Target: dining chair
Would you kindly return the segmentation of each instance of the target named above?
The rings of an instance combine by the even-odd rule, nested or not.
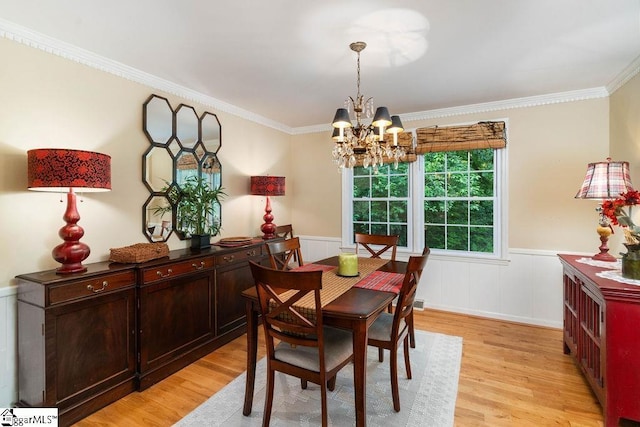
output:
[[[366,249],[370,256],[370,258],[381,258],[381,255],[391,249],[391,260],[396,261],[396,252],[399,239],[399,235],[386,235],[357,233],[356,231],[354,238],[356,245],[356,254],[358,254],[358,248],[361,246]],[[393,310],[393,305],[391,302],[388,307],[388,311],[390,314]],[[373,248],[372,246],[375,246],[379,248]]]
[[[408,318],[409,329],[409,333],[410,347],[415,349],[415,338],[414,321],[413,310],[411,310],[411,314]],[[419,281],[429,256],[430,252],[430,248],[427,246],[425,246],[421,255],[425,257],[425,264],[421,270],[419,274],[418,281]]]
[[[304,265],[299,238],[297,237],[286,239],[287,240],[269,241],[266,243],[267,251],[270,258],[272,268],[280,270],[290,270],[292,261],[296,263],[300,266]]]
[[[292,224],[288,224],[284,225],[276,226],[275,233],[276,237],[281,237],[285,239],[289,239],[294,237],[293,231]],[[296,263],[298,261],[297,256],[297,254],[295,254],[293,259]]]
[[[292,238],[294,237],[293,233],[292,224],[288,224],[284,225],[276,226],[275,231],[276,236],[281,237],[287,239]]]
[[[276,371],[300,378],[303,390],[307,388],[307,380],[321,386],[321,404],[322,426],[327,426],[327,389],[333,390],[338,371],[353,360],[352,332],[323,325],[320,292],[322,285],[322,271],[285,271],[264,267],[251,261],[250,265],[257,292],[264,330],[267,358],[267,375],[266,396],[264,408],[263,427],[269,426],[274,394],[274,384]],[[310,294],[314,297],[309,311],[295,306],[302,298]]]
[[[369,328],[368,333],[368,345],[378,347],[379,361],[383,362],[383,351],[386,349],[390,351],[390,370],[393,405],[396,412],[400,412],[400,404],[398,380],[398,347],[403,344],[406,373],[408,379],[412,379],[409,352],[409,325],[413,323],[410,319],[413,312],[413,305],[420,276],[426,264],[428,255],[410,256],[394,313],[382,312]]]
[[[355,233],[354,240],[356,244],[356,254],[358,254],[358,248],[361,246],[368,251],[371,258],[381,258],[381,255],[391,249],[391,260],[396,260],[396,252],[399,239],[399,235],[385,235],[373,234]],[[382,246],[382,248],[378,247]]]

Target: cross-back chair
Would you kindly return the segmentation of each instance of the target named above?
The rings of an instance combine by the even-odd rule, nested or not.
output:
[[[275,233],[276,237],[281,237],[285,239],[290,239],[294,237],[293,231],[292,224],[288,224],[284,225],[276,226]],[[298,261],[297,254],[294,254],[294,256],[293,260],[296,262]]]
[[[327,426],[327,389],[333,389],[337,372],[353,359],[352,333],[348,331],[324,326],[322,320],[322,308],[320,298],[320,290],[322,286],[322,271],[295,272],[271,269],[250,261],[250,266],[256,287],[265,335],[267,359],[267,382],[263,421],[263,427],[269,426],[274,394],[275,371],[301,378],[302,388],[307,387],[307,381],[320,385],[321,395],[322,425]],[[309,295],[311,296],[311,313],[294,305]]]
[[[281,237],[285,239],[293,238],[294,237],[293,233],[292,224],[285,224],[287,225],[282,225],[276,226],[275,231],[276,236]]]
[[[409,333],[410,347],[415,349],[415,337],[414,322],[413,309],[408,319],[409,329]],[[422,254],[425,258],[425,265],[420,271],[418,279],[419,280],[423,271],[430,253],[430,249],[427,245],[423,250]]]
[[[304,265],[299,238],[295,237],[290,239],[279,241],[268,241],[266,244],[271,263],[272,268],[280,270],[287,270],[291,269],[291,264],[292,260],[298,266]]]
[[[362,246],[367,251],[371,258],[381,258],[381,256],[389,250],[391,250],[391,260],[395,261],[398,242],[399,240],[399,235],[385,235],[373,234],[355,233],[354,240],[356,244],[356,254],[358,254],[359,247]]]
[[[390,350],[390,370],[393,405],[396,412],[400,411],[400,403],[398,381],[398,348],[402,343],[404,351],[404,358],[407,378],[412,379],[409,352],[409,325],[413,323],[411,319],[413,311],[413,305],[417,288],[421,274],[427,261],[428,255],[410,257],[394,313],[382,312],[368,330],[368,345],[377,347],[379,352],[379,361],[383,362],[383,353],[384,349]]]
[[[361,245],[367,251],[371,258],[381,258],[381,255],[391,250],[391,260],[395,262],[397,247],[399,240],[399,235],[383,235],[375,234],[355,233],[354,238],[356,245],[356,254],[360,253],[358,250]],[[393,309],[392,303],[390,303],[387,310],[391,313]]]

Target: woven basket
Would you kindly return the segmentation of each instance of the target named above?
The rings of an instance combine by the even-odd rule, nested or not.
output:
[[[163,257],[168,256],[169,252],[168,244],[159,242],[161,243],[139,243],[120,248],[111,248],[109,261],[123,263],[140,263]]]

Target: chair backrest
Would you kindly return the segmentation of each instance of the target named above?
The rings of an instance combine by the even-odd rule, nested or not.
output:
[[[292,238],[294,237],[293,233],[292,226],[291,224],[285,224],[287,225],[282,225],[276,226],[275,231],[276,236],[285,238],[286,239]]]
[[[322,271],[285,271],[264,267],[250,260],[250,266],[258,296],[267,345],[267,355],[273,357],[275,343],[274,339],[297,345],[312,347],[318,347],[323,356],[323,346],[322,308],[320,298],[320,290],[322,286]],[[312,304],[304,309],[296,307],[295,304],[308,294],[312,294]],[[325,365],[323,359],[320,364]]]
[[[399,235],[383,235],[371,234],[355,233],[354,239],[356,244],[356,254],[358,254],[358,247],[361,245],[367,250],[371,258],[380,258],[382,254],[391,249],[391,260],[395,261],[396,257],[396,252],[399,239]],[[382,246],[382,248],[374,248],[371,246]]]
[[[299,238],[297,237],[285,240],[271,241],[266,242],[267,249],[270,259],[272,268],[280,270],[289,270],[291,261],[297,261],[297,265],[300,266],[304,265]]]
[[[411,256],[409,260],[396,306],[394,316],[392,333],[399,334],[400,322],[411,314],[419,281],[427,261],[430,250],[425,249],[422,256]],[[405,322],[404,327],[407,327],[407,322]]]

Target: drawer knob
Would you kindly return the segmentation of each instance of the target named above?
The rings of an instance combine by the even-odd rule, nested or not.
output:
[[[247,256],[252,257],[256,255],[256,251],[255,249],[247,252]]]
[[[225,262],[232,262],[234,259],[235,258],[234,255],[229,255],[231,256],[224,256],[223,259]]]
[[[205,263],[206,262],[202,261],[198,265],[194,263],[191,265],[197,270],[201,270],[205,267]]]
[[[171,276],[172,270],[170,267],[168,270],[167,268],[167,273],[165,274],[158,270],[156,273],[159,277],[163,278]]]
[[[103,292],[107,287],[108,285],[108,281],[103,281],[102,283],[102,287],[98,289],[94,288],[92,284],[87,285],[87,289],[92,292],[95,293]]]

